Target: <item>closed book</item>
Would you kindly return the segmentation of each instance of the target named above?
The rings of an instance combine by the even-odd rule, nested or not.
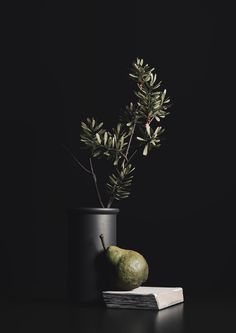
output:
[[[102,291],[103,300],[108,308],[114,308],[137,309],[153,309],[160,310],[173,305],[184,302],[183,289],[180,287],[154,287],[142,286],[129,291]]]

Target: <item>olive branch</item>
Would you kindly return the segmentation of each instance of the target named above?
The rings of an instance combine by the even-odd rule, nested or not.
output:
[[[135,85],[134,93],[135,97],[135,101],[130,103],[123,112],[116,127],[109,131],[103,127],[103,122],[99,122],[93,118],[88,118],[81,123],[81,131],[80,138],[83,148],[87,149],[89,156],[89,168],[85,167],[69,149],[64,146],[70,153],[75,162],[85,171],[90,174],[93,178],[98,199],[101,206],[105,208],[99,189],[96,175],[94,170],[93,163],[93,158],[104,158],[111,162],[113,170],[107,181],[106,186],[108,197],[108,201],[106,207],[111,207],[114,200],[120,200],[129,197],[133,178],[133,172],[135,169],[131,163],[134,156],[141,151],[144,158],[154,149],[161,147],[161,139],[164,129],[160,124],[162,120],[169,114],[170,100],[166,93],[166,89],[160,90],[162,81],[157,81],[157,75],[154,68],[152,68],[141,59],[138,58],[133,64],[129,76],[134,81]]]

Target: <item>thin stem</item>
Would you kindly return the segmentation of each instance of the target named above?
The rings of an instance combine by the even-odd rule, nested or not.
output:
[[[119,151],[119,153],[123,156],[126,161],[127,162],[128,162],[128,158],[127,157],[123,152]]]
[[[66,145],[62,144],[62,147],[68,152],[69,152],[72,157],[77,164],[85,171],[90,174],[93,173],[83,165],[77,158],[70,150]]]
[[[97,182],[97,178],[95,173],[94,170],[92,162],[92,158],[89,158],[90,165],[91,171],[95,186],[97,195],[101,206],[104,208],[104,205],[102,201],[98,186]]]
[[[136,149],[131,155],[127,161],[127,165],[129,163],[134,156],[138,151],[138,149]]]
[[[107,206],[107,208],[110,208],[114,200],[114,194],[112,194],[109,199]],[[115,187],[113,191],[114,193],[115,189]]]
[[[101,240],[102,245],[105,252],[107,252],[107,249],[105,245],[104,239],[104,235],[103,234],[99,234],[101,235],[99,236]]]

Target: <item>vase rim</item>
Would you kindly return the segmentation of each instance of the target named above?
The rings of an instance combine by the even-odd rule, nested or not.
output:
[[[120,210],[119,208],[103,208],[85,207],[80,207],[78,208],[73,208],[68,210],[70,211],[80,213],[98,214],[118,214]]]

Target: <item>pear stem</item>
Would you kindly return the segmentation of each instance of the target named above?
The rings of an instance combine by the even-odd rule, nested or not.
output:
[[[104,235],[102,234],[98,237],[100,237],[103,248],[106,253],[107,251],[107,249],[105,245],[104,239]]]

